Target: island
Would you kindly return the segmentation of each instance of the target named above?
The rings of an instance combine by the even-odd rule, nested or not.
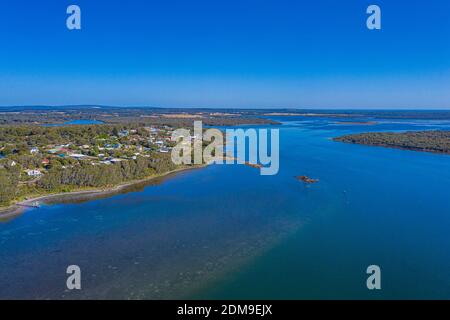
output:
[[[334,141],[347,143],[394,148],[416,151],[428,152],[446,154],[450,154],[450,131],[433,130],[435,131],[419,131],[397,132],[374,132],[354,134],[346,135],[334,138]]]

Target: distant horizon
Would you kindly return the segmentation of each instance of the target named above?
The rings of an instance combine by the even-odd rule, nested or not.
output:
[[[362,107],[358,108],[340,107],[324,107],[322,108],[318,107],[314,108],[310,107],[214,107],[192,106],[187,106],[181,107],[175,106],[171,107],[144,105],[137,106],[129,105],[117,105],[95,104],[79,104],[53,105],[38,104],[34,105],[1,105],[0,108],[78,108],[129,108],[167,109],[206,110],[225,110],[229,109],[234,110],[269,110],[308,111],[382,111],[426,111],[430,112],[435,111],[450,111],[450,107],[434,108],[413,108],[409,107],[401,108],[366,108]]]

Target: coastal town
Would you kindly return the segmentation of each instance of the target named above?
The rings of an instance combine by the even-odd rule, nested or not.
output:
[[[151,154],[156,152],[163,153],[167,153],[171,150],[173,143],[171,140],[172,129],[166,126],[161,128],[153,127],[143,127],[144,131],[139,132],[135,129],[116,131],[110,135],[106,135],[98,136],[94,145],[87,144],[79,145],[69,142],[65,144],[55,145],[33,145],[28,148],[30,156],[41,158],[40,165],[33,165],[23,168],[23,172],[28,176],[33,177],[40,176],[55,163],[61,163],[63,168],[74,165],[72,160],[88,162],[91,165],[109,165],[120,162],[130,160],[136,160],[138,156],[150,158]],[[0,168],[6,165],[14,166],[18,163],[14,159],[27,153],[26,150],[14,148],[14,144],[9,143],[5,143],[0,149]]]
[[[0,152],[0,206],[6,206],[18,199],[26,198],[30,195],[72,191],[82,188],[92,188],[112,186],[132,180],[145,178],[165,173],[178,168],[170,160],[170,152],[175,143],[171,138],[174,128],[166,125],[154,126],[143,126],[136,124],[127,125],[82,125],[51,127],[34,126],[36,127],[10,126],[1,127]]]

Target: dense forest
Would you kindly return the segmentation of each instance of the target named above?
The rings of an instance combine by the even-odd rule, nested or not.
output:
[[[18,187],[20,172],[17,167],[5,167],[0,169],[0,206],[9,204],[16,196],[18,191]]]
[[[111,186],[132,180],[141,179],[156,174],[161,174],[175,169],[176,167],[171,161],[170,156],[164,155],[156,155],[152,158],[147,158],[139,157],[135,160],[125,161],[109,165],[92,165],[85,163],[73,167],[65,168],[54,166],[37,182],[37,186],[49,191],[58,191],[64,186],[89,187],[98,187]]]
[[[450,154],[450,131],[418,131],[414,132],[395,133],[389,132],[376,132],[366,133],[347,135],[335,138],[333,139],[336,141],[350,143],[378,146],[397,148],[418,151],[441,153]]]

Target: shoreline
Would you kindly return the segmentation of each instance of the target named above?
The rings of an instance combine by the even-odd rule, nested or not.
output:
[[[16,217],[24,213],[31,208],[26,207],[37,201],[50,203],[54,204],[64,202],[65,198],[72,198],[68,201],[88,201],[90,198],[109,197],[122,192],[126,193],[126,189],[132,187],[141,185],[144,187],[158,179],[168,178],[168,176],[187,171],[204,168],[209,164],[204,164],[193,167],[185,167],[172,170],[162,174],[148,177],[143,179],[126,182],[115,186],[103,188],[96,188],[84,190],[77,190],[69,192],[65,192],[38,196],[28,199],[16,202],[5,208],[0,208],[0,220],[12,218]]]
[[[409,147],[405,147],[393,145],[383,144],[374,144],[364,143],[345,141],[337,140],[333,138],[332,140],[335,142],[345,143],[346,144],[363,146],[374,147],[378,147],[388,149],[390,149],[408,151],[423,153],[433,154],[438,155],[443,155],[450,156],[450,152],[443,152],[434,150],[424,149]]]

